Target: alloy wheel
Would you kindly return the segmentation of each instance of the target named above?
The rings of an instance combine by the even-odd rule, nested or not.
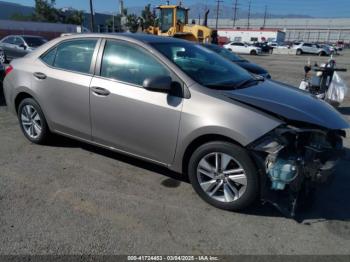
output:
[[[205,155],[199,162],[197,168],[197,178],[200,186],[205,193],[210,197],[218,201],[226,203],[236,201],[245,193],[247,185],[247,177],[245,171],[237,160],[228,154],[217,152],[216,152]]]
[[[0,52],[0,64],[4,64],[6,61],[4,52]]]
[[[42,131],[42,122],[40,116],[35,108],[31,105],[25,105],[22,107],[21,114],[21,123],[24,130],[29,137],[33,139],[37,139],[41,135]]]

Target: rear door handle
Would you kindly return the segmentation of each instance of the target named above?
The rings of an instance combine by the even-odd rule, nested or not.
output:
[[[108,96],[110,93],[110,91],[104,88],[100,87],[91,87],[93,93],[97,94],[95,95],[104,96]]]
[[[44,74],[40,72],[36,72],[33,74],[35,78],[36,77],[37,79],[41,79],[42,80],[47,78],[48,77]]]

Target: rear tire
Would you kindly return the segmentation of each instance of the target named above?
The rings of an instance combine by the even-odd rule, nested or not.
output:
[[[21,129],[26,138],[31,142],[37,144],[45,144],[48,140],[50,136],[50,132],[44,115],[38,103],[34,99],[30,98],[25,98],[27,99],[22,100],[18,107],[18,117]]]
[[[197,149],[191,156],[188,167],[188,172],[189,178],[194,189],[203,200],[212,205],[218,208],[227,210],[236,211],[241,210],[251,205],[256,199],[259,193],[258,172],[247,151],[243,148],[237,145],[227,142],[222,142],[218,141],[204,144]]]
[[[0,52],[0,64],[2,64],[6,63],[7,59],[6,61],[6,56],[4,52]]]

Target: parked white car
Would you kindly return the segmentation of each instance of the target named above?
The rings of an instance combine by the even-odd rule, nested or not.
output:
[[[255,55],[261,54],[262,51],[261,48],[249,45],[244,43],[238,42],[231,42],[223,46],[225,48],[236,53],[242,54],[246,54]]]
[[[327,56],[331,55],[331,52],[329,48],[323,47],[320,46],[316,44],[308,43],[300,42],[302,43],[294,43],[293,48],[297,50],[296,53],[297,55],[306,54],[313,54],[321,56]]]

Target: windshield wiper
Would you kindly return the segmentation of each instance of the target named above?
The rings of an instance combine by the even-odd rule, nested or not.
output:
[[[235,84],[235,89],[238,89],[246,87],[257,84],[258,82],[262,82],[266,80],[265,79],[264,77],[258,77],[254,78],[251,78],[241,82],[236,85]]]
[[[257,82],[265,81],[265,78],[258,75],[253,78],[250,78],[241,82],[237,83],[229,82],[213,83],[204,85],[208,87],[210,88],[221,89],[237,89],[249,86],[255,84],[259,83]]]

